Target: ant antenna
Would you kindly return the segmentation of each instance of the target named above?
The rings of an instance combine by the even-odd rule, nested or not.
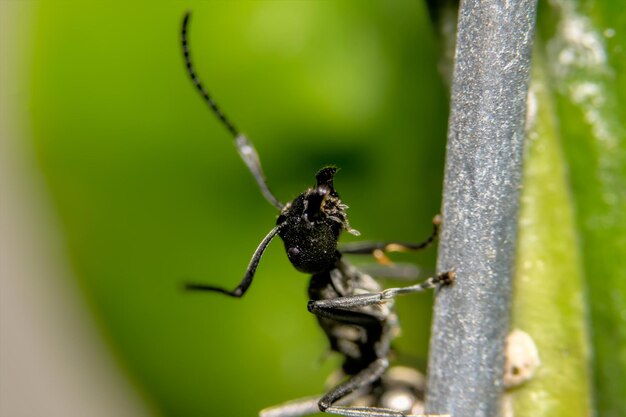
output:
[[[273,195],[268,186],[263,172],[258,154],[252,143],[242,134],[238,130],[226,117],[216,103],[208,93],[197,75],[193,66],[190,53],[188,38],[188,31],[191,13],[186,11],[183,19],[181,35],[183,53],[187,71],[193,83],[211,110],[232,135],[235,141],[236,147],[240,156],[253,175],[263,195],[270,203],[280,210],[285,206]]]
[[[196,74],[192,63],[188,43],[188,38],[187,34],[190,20],[191,12],[186,12],[184,16],[182,28],[182,46],[184,58],[188,73],[193,83],[213,112],[234,137],[240,136],[236,127],[229,121],[221,110],[205,89],[199,78]]]

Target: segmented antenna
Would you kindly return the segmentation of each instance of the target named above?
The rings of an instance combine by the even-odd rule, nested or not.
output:
[[[233,136],[235,145],[240,156],[252,174],[260,189],[265,198],[273,205],[280,210],[285,206],[273,195],[268,186],[261,166],[260,159],[256,150],[253,145],[243,134],[239,133],[235,126],[230,122],[205,89],[195,71],[192,63],[189,49],[187,36],[190,18],[190,12],[186,12],[184,16],[181,33],[183,54],[188,73],[196,88],[200,93],[212,111]]]
[[[223,124],[235,138],[239,135],[239,133],[235,126],[229,121],[221,110],[205,89],[195,71],[192,62],[188,45],[188,40],[187,36],[189,23],[191,14],[190,12],[186,12],[184,16],[181,35],[182,35],[182,47],[186,66],[189,74],[195,86],[202,96],[209,107]]]

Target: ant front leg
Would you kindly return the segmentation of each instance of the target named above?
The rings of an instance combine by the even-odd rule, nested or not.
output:
[[[352,310],[361,307],[375,305],[394,298],[398,295],[420,292],[435,288],[439,285],[450,285],[454,280],[456,274],[452,271],[441,273],[434,277],[430,277],[420,284],[404,287],[386,289],[380,292],[352,295],[330,299],[314,300],[308,302],[308,310],[315,315],[332,319],[342,320],[346,320],[346,317],[358,317],[362,314]]]

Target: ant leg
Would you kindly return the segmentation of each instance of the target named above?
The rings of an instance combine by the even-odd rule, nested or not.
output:
[[[343,244],[338,248],[341,254],[366,255],[371,255],[379,263],[383,265],[391,265],[393,263],[386,254],[392,252],[404,252],[420,250],[429,246],[434,241],[434,237],[420,244],[404,242],[354,242]]]
[[[259,414],[260,417],[302,417],[315,414],[320,411],[321,394],[290,401],[261,410]],[[330,405],[325,409],[325,413],[347,416],[364,417],[422,417],[427,415],[422,415],[406,414],[396,410],[386,408],[370,407],[354,407],[343,405]],[[369,379],[363,378],[359,381],[355,381],[356,377],[332,390],[324,398],[329,397],[341,387],[350,384],[356,392],[348,394],[341,398],[335,400],[334,403],[343,404],[349,404],[355,399],[354,395],[359,394],[358,389],[368,385],[380,377],[379,373],[382,374],[386,369],[376,369],[374,373],[369,372]],[[443,417],[445,416],[433,415],[431,417]],[[379,363],[374,368],[380,368]]]
[[[358,311],[352,311],[349,309],[363,306],[380,303],[380,298],[378,293],[341,297],[333,299],[319,300],[310,300],[308,303],[308,311],[318,317],[322,317],[344,323],[366,326],[380,322],[381,318],[377,317],[376,315]],[[370,302],[362,302],[364,297]],[[368,299],[372,297],[372,302]],[[374,296],[377,299],[374,301]]]
[[[351,417],[451,417],[447,414],[443,415],[437,414],[407,414],[397,410],[373,407],[354,407],[332,406],[325,411],[327,413]]]
[[[437,237],[442,220],[440,215],[436,215],[433,219],[433,229],[431,234],[427,239],[420,243],[394,242],[358,242],[343,244],[339,249],[342,254],[365,254],[374,256],[377,261],[382,264],[391,264],[391,260],[384,254],[390,252],[403,252],[420,250],[430,246]]]
[[[259,413],[259,417],[300,417],[315,414],[319,412],[319,408],[318,403],[322,395],[318,395],[316,396],[306,397],[290,401],[263,409]]]
[[[243,296],[250,286],[254,277],[256,270],[265,250],[273,238],[279,231],[285,223],[282,223],[271,230],[261,242],[254,253],[243,278],[240,283],[235,289],[231,290],[216,286],[196,283],[186,283],[184,287],[188,290],[218,292],[232,297],[239,298]]]
[[[380,292],[361,294],[322,300],[309,301],[308,307],[309,311],[319,316],[330,318],[335,318],[341,320],[343,316],[349,314],[353,315],[360,314],[351,310],[361,307],[378,304],[394,298],[399,295],[425,291],[436,287],[440,284],[445,285],[451,284],[454,280],[455,276],[454,272],[445,272],[429,278],[425,281],[419,284],[405,287],[386,289]]]
[[[372,263],[359,266],[360,272],[375,278],[400,280],[409,281],[415,281],[419,276],[421,271],[420,268],[413,264],[409,263],[394,263],[390,265],[382,265],[378,263]]]
[[[327,413],[352,417],[418,417],[417,415],[409,414],[394,409],[371,407],[354,407],[339,405],[335,405],[335,403],[341,404],[346,397],[352,393],[369,385],[378,380],[388,367],[388,362],[386,358],[379,358],[362,371],[350,379],[334,388],[319,401],[319,409]],[[372,312],[355,311],[351,309],[369,305],[378,304],[382,301],[382,293],[371,293],[325,300],[309,301],[308,307],[309,311],[317,316],[346,323],[350,323],[365,326],[381,320]],[[435,414],[430,417],[439,417]]]
[[[367,368],[351,378],[347,381],[333,389],[321,399],[319,403],[320,409],[326,413],[339,415],[349,417],[451,417],[447,414],[413,414],[409,411],[401,411],[390,408],[342,405],[353,403],[350,401],[345,401],[346,397],[337,399],[337,396],[342,394],[346,389],[358,390],[371,384],[382,376],[388,369],[388,364],[386,359],[378,359]]]
[[[407,414],[397,410],[373,407],[354,407],[332,406],[325,411],[327,413],[351,417],[450,417],[449,415],[431,414]]]
[[[300,398],[298,399],[289,401],[273,406],[264,409],[259,412],[259,417],[301,417],[320,413],[319,402],[323,395],[322,393],[318,395]],[[337,401],[337,404],[343,405],[350,404],[357,399],[364,393],[357,391],[348,395]]]
[[[319,410],[325,412],[336,402],[359,389],[367,386],[378,380],[389,365],[388,360],[384,358],[379,358],[373,362],[366,368],[346,381],[333,388],[319,400]]]
[[[327,393],[319,402],[319,409],[326,413],[340,415],[350,417],[418,417],[418,415],[405,413],[394,409],[374,407],[355,407],[336,405],[332,405],[341,400],[353,392],[370,385],[380,378],[388,367],[388,363],[387,359],[381,358],[373,362],[365,369],[355,375],[345,382],[337,386]],[[444,417],[439,415],[428,415],[432,417]],[[425,417],[427,415],[420,415]]]

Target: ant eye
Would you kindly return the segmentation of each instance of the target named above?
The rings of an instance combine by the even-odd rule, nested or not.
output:
[[[288,249],[288,253],[289,257],[294,257],[299,255],[300,254],[300,250],[296,247],[292,247]]]

